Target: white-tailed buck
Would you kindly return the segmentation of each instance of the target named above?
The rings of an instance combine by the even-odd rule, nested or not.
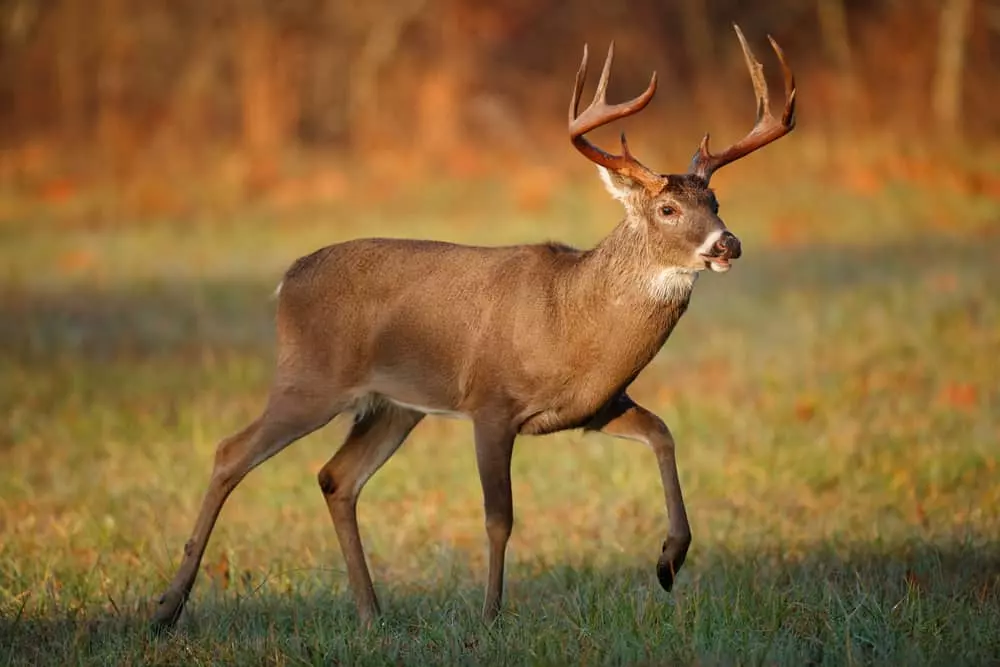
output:
[[[757,122],[746,137],[720,153],[710,153],[706,134],[686,174],[657,174],[633,158],[622,134],[621,155],[608,154],[584,138],[589,131],[642,110],[655,95],[655,73],[644,93],[627,103],[608,105],[605,96],[614,50],[610,48],[593,102],[577,114],[587,66],[587,48],[577,75],[568,117],[571,143],[597,167],[608,190],[625,207],[625,218],[591,250],[579,250],[554,243],[505,247],[473,247],[423,240],[364,239],[328,246],[295,261],[283,278],[277,302],[277,362],[265,411],[249,426],[219,443],[209,485],[178,571],[157,605],[154,622],[161,627],[174,624],[192,587],[206,544],[225,499],[252,469],[345,411],[353,413],[353,426],[342,446],[317,475],[340,544],[360,619],[369,623],[379,610],[358,530],[356,505],[363,486],[426,415],[447,414],[472,421],[490,556],[483,617],[491,621],[500,611],[505,553],[513,522],[510,464],[515,437],[580,428],[647,443],[657,458],[670,524],[657,565],[658,582],[669,591],[692,540],[675,463],[675,443],[665,423],[626,394],[630,384],[660,349],[687,308],[696,277],[705,268],[724,273],[741,253],[740,241],[723,225],[709,181],[714,171],[789,133],[794,127],[795,83],[778,45],[770,40],[784,71],[785,105],[780,120],[771,115],[763,71],[736,27],[757,97]]]

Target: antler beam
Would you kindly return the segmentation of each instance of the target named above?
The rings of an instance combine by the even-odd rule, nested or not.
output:
[[[785,91],[785,106],[780,120],[774,117],[770,110],[768,90],[761,63],[755,58],[740,28],[734,24],[753,83],[757,104],[757,117],[754,127],[745,137],[718,154],[712,154],[709,149],[709,134],[705,135],[689,166],[689,173],[697,175],[708,182],[715,171],[721,167],[743,157],[791,132],[795,125],[795,102],[796,90],[794,76],[787,64],[782,50],[772,37],[768,37],[771,45],[777,56],[783,70]]]
[[[641,183],[650,189],[657,189],[662,183],[662,178],[638,161],[629,151],[624,131],[621,135],[622,155],[616,155],[608,153],[589,142],[584,136],[587,132],[622,118],[636,114],[648,105],[655,93],[657,84],[656,73],[653,73],[648,87],[641,95],[627,102],[609,105],[605,99],[614,53],[614,43],[612,41],[592,103],[581,113],[577,113],[587,71],[588,49],[584,46],[583,58],[577,74],[569,111],[569,132],[573,145],[592,162]]]

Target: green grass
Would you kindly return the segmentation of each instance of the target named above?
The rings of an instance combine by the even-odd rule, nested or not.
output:
[[[386,207],[363,217],[301,216],[291,224],[266,215],[187,228],[177,223],[107,230],[10,223],[0,235],[0,664],[890,664],[997,664],[1000,660],[1000,309],[995,228],[1000,209],[986,201],[948,203],[967,225],[952,233],[930,233],[934,207],[922,207],[922,194],[894,192],[872,201],[807,185],[769,200],[752,189],[720,191],[728,224],[745,239],[746,255],[731,274],[701,279],[691,308],[666,348],[634,386],[633,396],[663,416],[673,429],[695,542],[672,595],[659,590],[653,570],[667,522],[652,454],[637,445],[579,433],[520,439],[514,461],[516,525],[510,548],[505,614],[493,628],[478,622],[485,568],[485,540],[469,425],[429,418],[367,487],[360,504],[362,530],[385,614],[377,628],[358,630],[335,535],[314,478],[345,432],[342,419],[285,451],[248,478],[228,502],[206,554],[203,572],[176,633],[154,638],[146,628],[152,602],[172,575],[206,483],[215,443],[253,418],[262,405],[272,362],[273,289],[285,265],[318,245],[359,235],[415,235],[490,243],[551,239],[590,244],[615,221],[614,205],[568,194],[540,213],[518,214],[489,193],[441,192],[466,219],[435,222],[428,204],[409,212]],[[770,219],[798,215],[824,243],[786,248],[767,241]]]

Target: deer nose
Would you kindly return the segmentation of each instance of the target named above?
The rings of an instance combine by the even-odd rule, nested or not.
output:
[[[739,239],[733,234],[727,230],[723,232],[719,239],[715,245],[718,250],[731,258],[735,259],[741,257],[741,245]]]

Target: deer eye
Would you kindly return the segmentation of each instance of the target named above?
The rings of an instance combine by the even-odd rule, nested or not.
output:
[[[667,217],[674,215],[676,211],[673,207],[666,205],[662,205],[659,212],[662,216]]]

